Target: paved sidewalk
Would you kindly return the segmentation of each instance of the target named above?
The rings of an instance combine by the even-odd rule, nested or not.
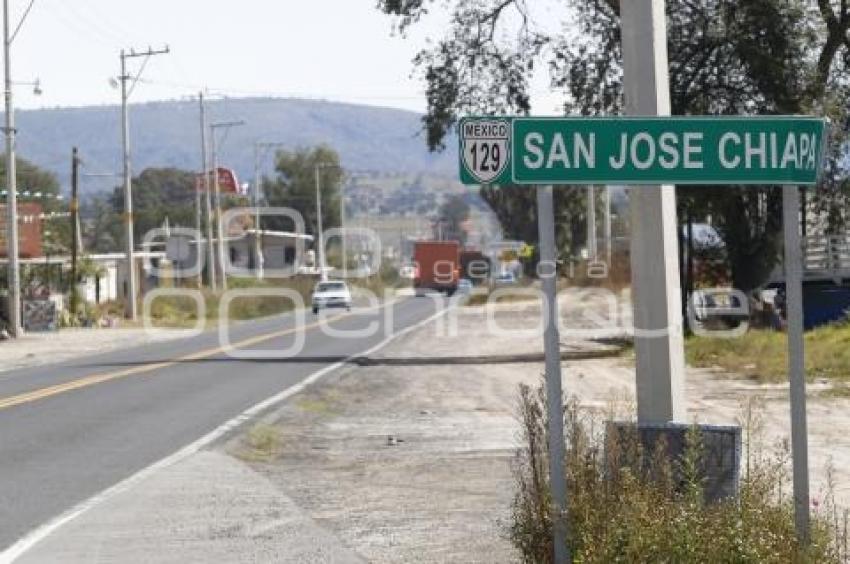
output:
[[[121,492],[63,526],[17,560],[23,563],[160,563],[219,562],[358,563],[365,561],[310,518],[268,480],[234,458],[216,452],[201,451],[172,466],[156,472],[127,490]]]

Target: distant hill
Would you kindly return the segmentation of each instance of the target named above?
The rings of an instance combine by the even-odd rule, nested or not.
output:
[[[412,173],[455,178],[457,167],[456,143],[448,142],[446,151],[439,154],[428,153],[421,131],[420,116],[413,112],[379,107],[295,99],[265,98],[231,98],[207,102],[208,122],[227,120],[244,120],[246,125],[232,129],[222,144],[220,135],[220,164],[235,168],[241,182],[252,181],[254,172],[253,143],[258,140],[283,142],[286,148],[327,143],[339,151],[344,167],[354,171],[373,171],[377,173]],[[93,106],[17,111],[18,154],[57,174],[65,192],[69,187],[71,147],[75,145],[79,148],[86,173],[117,173],[121,171],[120,106]],[[135,175],[148,167],[175,167],[190,170],[200,169],[199,111],[197,101],[168,101],[130,105],[131,150]],[[105,191],[118,184],[117,178],[83,177],[81,183],[84,194]],[[272,167],[270,156],[262,169],[268,174]]]

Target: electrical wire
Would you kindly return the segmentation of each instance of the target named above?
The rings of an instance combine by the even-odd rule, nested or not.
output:
[[[9,41],[10,45],[14,40],[17,35],[30,12],[36,0],[30,0],[30,1],[14,31],[10,37]]]
[[[223,87],[213,87],[202,85],[159,80],[146,79],[142,78],[138,81],[148,84],[195,92],[202,90],[215,96],[220,96],[224,98],[242,96],[254,96],[287,97],[309,99],[328,99],[328,93],[318,94],[291,92],[254,90]],[[423,89],[421,95],[413,96],[343,96],[339,94],[331,94],[330,97],[345,98],[355,100],[420,100],[425,93]]]
[[[120,45],[122,41],[116,39],[116,37],[110,36],[91,24],[84,21],[76,13],[69,11],[70,3],[65,0],[61,0],[54,3],[60,8],[52,10],[52,15],[61,20],[65,26],[71,29],[80,37],[84,37],[88,40],[92,40],[103,46],[114,49]]]
[[[147,64],[151,57],[149,53],[144,59],[135,77],[127,94],[128,100],[140,80],[142,74]]]

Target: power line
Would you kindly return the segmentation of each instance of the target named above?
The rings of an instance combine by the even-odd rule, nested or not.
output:
[[[285,97],[324,100],[335,97],[358,100],[421,100],[425,94],[424,90],[415,96],[405,96],[401,95],[391,96],[382,95],[351,96],[340,93],[321,93],[293,92],[254,90],[223,87],[209,87],[201,85],[186,83],[161,80],[140,79],[140,82],[151,85],[168,87],[181,90],[194,91],[200,90],[226,97],[229,95],[233,97],[241,95],[246,96],[256,96]]]
[[[66,10],[72,4],[66,0],[61,0],[54,3],[60,8],[52,10],[52,15],[61,20],[65,26],[72,29],[76,35],[92,39],[104,46],[113,48],[117,45],[120,45],[123,40],[108,36],[101,30],[82,20],[79,16]]]
[[[14,40],[28,16],[36,0],[30,0],[30,2],[22,15],[20,20],[15,28],[8,41],[13,42]]]

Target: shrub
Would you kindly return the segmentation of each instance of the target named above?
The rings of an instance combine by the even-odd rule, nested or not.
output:
[[[185,296],[161,296],[152,303],[150,314],[156,326],[177,327],[192,325],[197,321],[197,305],[193,299]],[[243,320],[254,319],[283,313],[292,309],[294,305],[290,299],[271,295],[258,295],[234,299],[230,304],[228,315],[229,320]],[[302,304],[309,304],[312,289],[316,282],[312,277],[295,277],[278,280],[258,280],[233,277],[228,279],[229,288],[233,290],[254,288],[263,289],[285,288],[296,292],[302,297]],[[202,291],[206,310],[206,319],[214,321],[219,318],[222,294],[204,290]]]
[[[742,477],[739,497],[710,504],[703,502],[702,478],[697,471],[701,451],[698,431],[689,432],[682,460],[670,461],[660,454],[664,449],[642,454],[638,440],[619,443],[619,449],[605,443],[603,422],[599,415],[581,409],[574,399],[565,407],[566,475],[568,489],[567,542],[574,562],[839,562],[842,551],[839,541],[840,525],[837,512],[834,524],[829,513],[813,515],[811,544],[803,551],[795,535],[792,504],[786,482],[787,451],[780,449],[766,456],[754,451],[749,442],[746,454],[747,470]],[[542,390],[521,386],[519,408],[523,444],[515,460],[516,491],[507,535],[525,562],[543,563],[551,561],[552,506],[549,491],[545,401]],[[681,483],[673,479],[674,475],[684,477]]]

